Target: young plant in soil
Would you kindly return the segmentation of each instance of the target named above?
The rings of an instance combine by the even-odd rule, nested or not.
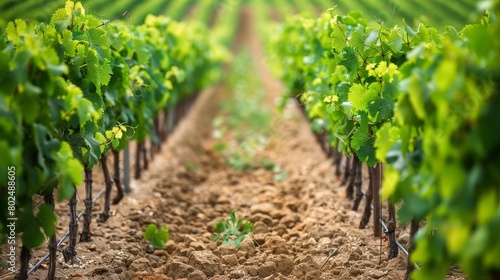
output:
[[[236,218],[236,210],[233,210],[230,215],[225,222],[221,220],[214,224],[214,228],[218,233],[213,235],[212,240],[217,242],[220,238],[223,245],[232,245],[236,247],[239,247],[242,241],[254,230],[254,224],[241,218]]]
[[[158,229],[156,225],[150,224],[146,229],[144,233],[144,240],[148,241],[149,239],[151,247],[158,249],[162,249],[169,239],[169,231],[167,227],[162,227]]]

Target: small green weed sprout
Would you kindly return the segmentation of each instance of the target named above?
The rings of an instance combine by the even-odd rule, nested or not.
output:
[[[162,227],[158,229],[156,225],[150,224],[146,229],[144,233],[144,240],[149,240],[152,247],[158,249],[162,249],[169,239],[169,231],[167,227]]]
[[[225,222],[221,220],[214,224],[214,228],[218,233],[213,235],[212,240],[215,241],[222,239],[222,245],[232,245],[236,247],[239,247],[242,241],[253,231],[254,227],[253,223],[246,221],[241,218],[236,218],[236,210],[233,210],[230,215]]]

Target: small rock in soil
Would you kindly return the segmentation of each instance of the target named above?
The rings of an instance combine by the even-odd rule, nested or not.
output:
[[[276,270],[276,266],[274,262],[265,262],[265,263],[261,265],[258,269],[258,273],[260,277],[266,277],[272,275]]]
[[[271,203],[261,203],[259,204],[255,204],[250,207],[250,211],[252,215],[259,213],[264,214],[269,216],[274,209],[274,205]]]
[[[195,268],[200,270],[206,274],[206,276],[211,277],[221,272],[220,259],[216,256],[210,251],[196,251],[191,253],[188,264]]]
[[[172,261],[172,262],[166,265],[166,274],[176,279],[179,278],[184,278],[188,276],[189,274],[195,270],[192,266],[176,261]]]
[[[109,248],[112,250],[120,250],[126,247],[126,246],[125,242],[121,241],[110,241],[109,244]]]
[[[383,277],[387,275],[387,272],[385,271],[375,270],[371,270],[368,274],[368,276],[374,279],[378,279]]]
[[[208,279],[206,275],[202,272],[198,270],[196,270],[192,272],[187,276],[188,280],[206,280]]]
[[[149,260],[146,258],[140,258],[133,261],[128,268],[129,270],[134,271],[145,271],[152,272],[152,270],[150,260]]]
[[[109,273],[109,272],[108,268],[104,267],[98,267],[94,269],[93,269],[91,273],[89,273],[93,276],[96,276],[105,274]]]
[[[165,248],[168,253],[171,254],[177,249],[177,245],[176,245],[175,241],[171,240],[169,240],[166,244]]]
[[[322,237],[324,238],[320,238],[320,240],[318,242],[318,246],[319,246],[323,247],[327,245],[330,245],[332,241],[331,239],[327,237]]]
[[[222,245],[218,247],[216,251],[216,254],[220,255],[224,255],[235,254],[237,250],[238,249],[231,245]]]
[[[296,277],[299,278],[300,278],[304,277],[307,273],[308,272],[312,270],[311,266],[309,264],[305,263],[300,263],[294,267],[294,269],[291,274]]]
[[[355,268],[351,268],[349,271],[349,275],[354,277],[358,276],[362,274],[362,271],[359,269]]]
[[[148,244],[145,248],[146,253],[150,254],[154,253],[155,249],[150,245]],[[132,254],[134,253],[132,252],[131,252]]]
[[[241,256],[245,256],[250,257],[255,255],[255,247],[254,243],[251,239],[247,238],[243,240],[238,249],[238,253],[243,252],[246,254],[242,255],[238,254],[241,258]]]
[[[254,222],[254,226],[257,222],[262,222],[267,226],[272,226],[273,224],[273,219],[268,215],[260,213],[255,213],[257,214],[252,215],[252,221],[256,221]]]
[[[226,265],[233,266],[233,267],[237,265],[238,265],[238,260],[236,256],[237,255],[225,255],[221,257],[221,263]]]
[[[284,224],[280,224],[275,227],[274,226],[274,230],[273,232],[275,235],[282,236],[288,233],[288,229]]]
[[[261,246],[265,244],[267,236],[266,234],[257,234],[253,235],[253,237],[254,242],[258,245],[256,246]]]
[[[207,249],[205,244],[201,242],[195,241],[197,242],[192,242],[190,245],[190,247],[197,251],[205,250]]]
[[[299,221],[300,223],[300,216],[297,214],[291,214],[286,216],[281,219],[280,223],[285,225],[288,228],[293,228]]]
[[[155,250],[153,254],[156,256],[160,257],[165,256],[167,256],[168,258],[169,254],[166,250]]]
[[[332,238],[333,236],[332,232],[328,228],[322,227],[311,232],[310,234],[315,240],[319,240],[323,237],[325,237]]]
[[[254,228],[253,233],[257,234],[260,233],[264,234],[269,232],[269,228],[268,227],[264,222],[258,221],[254,223]]]
[[[312,247],[317,245],[317,243],[315,239],[311,237],[312,238],[310,238],[304,243],[303,243],[302,247],[307,248]]]
[[[305,279],[308,280],[316,280],[320,278],[321,272],[318,270],[314,270],[312,271],[308,271],[305,276]]]
[[[77,271],[75,272],[71,274],[70,273],[70,277],[74,278],[78,278],[83,277],[83,272],[81,271]]]
[[[282,253],[284,250],[284,253],[288,253],[286,242],[286,240],[278,236],[272,236],[266,239],[264,244],[262,247],[263,250],[269,250],[273,252],[274,253]]]
[[[245,276],[245,272],[241,270],[237,269],[236,270],[232,270],[229,274],[229,278],[232,279],[239,279],[244,277]]]
[[[96,245],[95,244],[91,244],[87,246],[87,249],[90,251],[96,251]]]
[[[360,259],[360,255],[356,252],[353,252],[349,255],[348,260],[349,261],[355,261]]]
[[[231,202],[228,197],[224,196],[218,198],[216,203],[217,205],[230,204]]]
[[[230,278],[226,276],[222,275],[216,275],[211,278],[209,279],[214,280],[230,280]]]
[[[160,257],[153,255],[147,255],[147,259],[149,259],[151,261],[150,264],[152,268],[158,268],[163,261],[162,260]]]
[[[286,255],[283,254],[279,255],[272,255],[267,258],[267,260],[275,263],[276,267],[276,271],[286,276],[287,276],[293,271],[294,267],[295,266],[293,261]]]

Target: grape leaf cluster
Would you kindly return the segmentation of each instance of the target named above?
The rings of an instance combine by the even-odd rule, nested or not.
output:
[[[443,33],[422,23],[415,29],[407,25],[389,27],[369,24],[358,11],[339,16],[331,10],[316,19],[293,17],[286,22],[272,43],[276,60],[281,67],[281,75],[287,87],[282,103],[291,96],[298,98],[317,130],[325,130],[331,146],[349,156],[352,152],[363,162],[371,166],[381,163],[387,163],[382,192],[383,197],[402,203],[399,212],[401,222],[420,221],[425,224],[415,239],[416,249],[411,259],[422,266],[412,275],[417,279],[442,279],[452,264],[458,264],[471,278],[495,274],[500,268],[500,244],[496,238],[500,233],[500,181],[498,176],[500,144],[500,136],[494,120],[498,119],[499,105],[498,82],[500,70],[495,60],[500,52],[500,43],[496,35],[499,29],[495,14],[487,12],[480,22],[468,25],[459,31],[452,27],[446,27]],[[499,1],[495,1],[495,12],[499,11]]]

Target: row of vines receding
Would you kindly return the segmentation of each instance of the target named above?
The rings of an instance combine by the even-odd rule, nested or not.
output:
[[[0,42],[0,130],[1,170],[15,169],[15,180],[0,176],[0,191],[15,199],[15,209],[10,212],[0,212],[0,242],[4,242],[10,220],[16,219],[15,230],[22,242],[21,263],[17,279],[25,279],[36,267],[28,271],[31,249],[41,246],[48,237],[50,260],[48,279],[54,279],[57,248],[66,237],[70,239],[62,254],[67,262],[76,256],[75,246],[77,242],[78,220],[83,216],[83,227],[80,237],[81,242],[90,241],[92,209],[95,200],[92,196],[92,172],[95,165],[101,164],[105,178],[105,205],[97,221],[104,222],[108,219],[111,188],[115,182],[119,192],[113,203],[118,203],[123,196],[120,181],[120,152],[132,141],[138,142],[137,159],[144,159],[143,164],[147,164],[145,141],[151,139],[150,150],[159,151],[159,145],[172,127],[194,99],[194,94],[216,80],[218,74],[214,70],[229,57],[225,48],[211,39],[205,27],[194,22],[182,23],[163,17],[148,16],[143,24],[134,26],[120,20],[128,16],[126,12],[111,20],[102,20],[88,14],[80,2],[67,1],[65,6],[55,11],[49,23],[37,23],[19,19],[8,23]],[[54,193],[58,201],[69,200],[70,212],[69,232],[58,241],[56,237],[56,216],[54,212]],[[83,183],[86,191],[85,210],[79,216],[76,212],[76,188]],[[110,154],[114,157],[113,176],[108,168],[106,158]],[[140,176],[141,162],[136,162],[136,177]],[[0,204],[8,205],[7,196],[2,195]]]
[[[488,12],[479,22],[465,26],[461,31],[449,26],[442,33],[435,28],[422,24],[416,27],[376,25],[370,24],[358,11],[339,16],[333,8],[318,18],[292,17],[285,23],[272,43],[275,57],[282,70],[281,75],[288,89],[283,97],[283,105],[291,97],[296,98],[309,118],[321,144],[337,164],[337,174],[341,174],[340,163],[342,154],[353,159],[346,162],[346,170],[352,174],[345,195],[354,201],[356,211],[364,194],[367,200],[360,228],[367,226],[373,207],[375,236],[380,236],[382,223],[389,238],[389,259],[398,255],[398,244],[394,237],[396,209],[402,224],[411,224],[411,243],[407,278],[413,270],[414,279],[443,279],[450,266],[459,265],[461,269],[475,280],[485,276],[495,277],[500,270],[500,243],[496,237],[500,234],[500,163],[500,134],[496,128],[500,106],[499,90],[500,68],[496,61],[500,53],[500,42],[497,35],[500,30],[494,11]],[[368,165],[370,182],[366,195],[361,188],[362,163]],[[379,194],[382,200],[389,199],[389,216],[386,226],[381,216]],[[500,1],[495,1],[495,12],[499,12]]]

